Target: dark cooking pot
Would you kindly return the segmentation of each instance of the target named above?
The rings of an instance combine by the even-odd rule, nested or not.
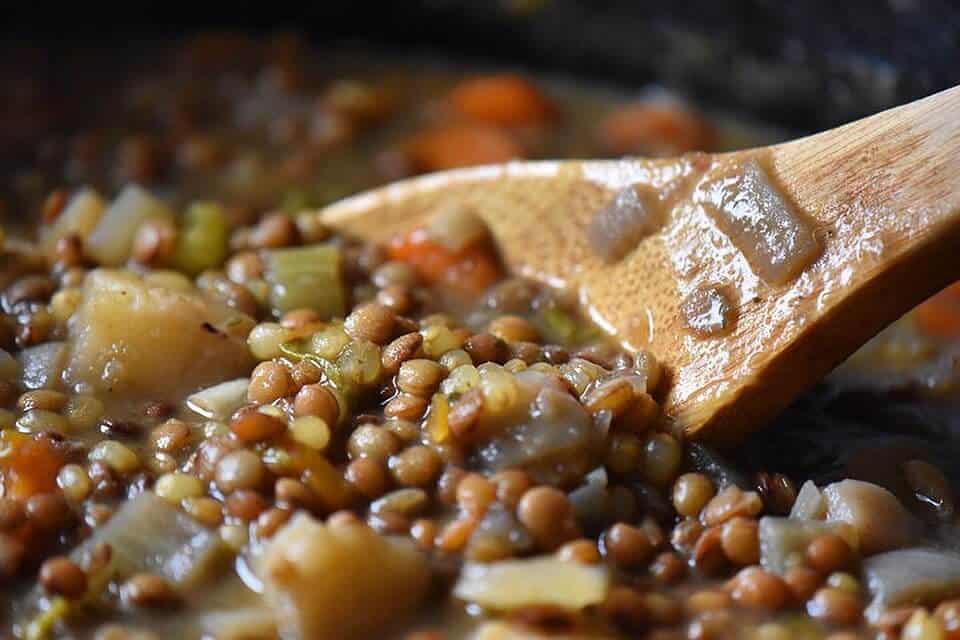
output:
[[[366,42],[378,48],[459,60],[526,66],[534,70],[563,72],[578,78],[636,88],[657,81],[705,103],[728,108],[800,131],[823,129],[960,83],[960,4],[943,0],[804,0],[796,3],[771,0],[673,0],[663,3],[630,0],[407,0],[403,2],[272,3],[255,11],[204,5],[185,10],[170,3],[153,2],[92,6],[19,3],[7,8],[1,30],[11,40],[36,44],[31,72],[53,84],[70,83],[59,63],[82,52],[113,57],[134,54],[141,38],[158,38],[204,28],[230,26],[260,33],[276,29],[298,29],[323,44],[344,40]],[[753,460],[789,473],[831,475],[861,448],[882,442],[898,448],[924,447],[960,480],[960,445],[943,444],[960,440],[960,414],[953,404],[920,401],[910,393],[839,393],[825,386],[808,394],[777,420],[777,425],[736,454],[748,468]]]

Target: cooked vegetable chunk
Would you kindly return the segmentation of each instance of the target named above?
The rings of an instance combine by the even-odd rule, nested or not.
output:
[[[228,333],[230,322],[250,322],[245,316],[234,310],[187,293],[178,292],[146,282],[134,274],[126,271],[98,271],[90,274],[85,285],[83,301],[69,324],[69,360],[66,373],[66,381],[83,389],[148,397],[152,400],[173,398],[204,385],[245,375],[251,366],[251,359],[246,345],[240,337]]]
[[[336,521],[323,525],[304,513],[297,516],[277,534],[263,552],[259,566],[265,598],[274,611],[280,633],[284,637],[324,640],[347,640],[375,637],[413,611],[426,596],[430,581],[426,560],[408,543],[380,536],[362,523]]]

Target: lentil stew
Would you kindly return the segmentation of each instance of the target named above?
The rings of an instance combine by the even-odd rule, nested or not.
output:
[[[633,97],[576,88],[511,72],[479,73],[373,63],[333,65],[294,39],[257,41],[217,36],[189,40],[158,57],[167,62],[142,75],[118,75],[105,95],[123,116],[94,114],[79,128],[26,100],[21,118],[0,123],[0,140],[10,142],[0,196],[4,214],[0,304],[0,628],[6,638],[184,639],[359,638],[514,640],[651,637],[661,639],[960,638],[960,550],[952,483],[926,453],[904,446],[828,473],[780,466],[794,451],[725,457],[672,431],[657,405],[670,380],[651,352],[628,353],[579,316],[570,296],[504,272],[487,229],[468,209],[435,211],[429,224],[378,247],[339,235],[321,224],[317,208],[344,195],[415,173],[524,157],[671,155],[764,142],[768,132],[700,111],[662,92]],[[832,375],[831,386],[952,397],[960,307],[955,286],[904,318]],[[710,288],[686,299],[693,332],[707,339],[732,323],[722,291]],[[624,249],[601,218],[595,243],[612,260]],[[650,220],[632,215],[634,239],[642,237]]]

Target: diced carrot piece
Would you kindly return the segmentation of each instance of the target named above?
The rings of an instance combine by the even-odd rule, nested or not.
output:
[[[506,133],[494,127],[483,125],[450,125],[420,132],[409,141],[405,148],[407,156],[413,169],[418,172],[430,172],[468,166],[499,163],[524,156],[521,147]]]
[[[59,470],[65,462],[64,454],[48,439],[40,437],[32,437],[10,430],[4,430],[0,435],[0,449],[5,453],[0,459],[0,471],[2,473],[5,496],[20,500],[24,500],[34,495],[51,492],[57,489],[56,477]]]
[[[695,150],[710,150],[716,143],[716,133],[713,127],[701,116],[679,105],[641,103],[624,106],[610,114],[601,124],[599,133],[601,140],[610,151],[623,154],[632,153],[651,155],[672,155]]]
[[[556,112],[555,108],[539,88],[524,77],[506,73],[481,76],[465,80],[456,86],[449,95],[449,103],[456,112],[465,117],[487,123],[504,126],[543,125],[552,119]]]
[[[416,267],[421,276],[430,283],[447,285],[456,290],[474,294],[481,293],[503,276],[497,257],[486,242],[469,246],[455,252],[434,241],[429,240],[423,230],[418,230],[407,235],[396,238],[388,245],[388,252],[391,258],[407,262]]]

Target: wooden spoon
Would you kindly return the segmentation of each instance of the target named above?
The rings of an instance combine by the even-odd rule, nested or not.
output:
[[[770,147],[713,156],[701,154],[670,160],[643,159],[523,162],[450,171],[406,180],[335,203],[324,210],[325,221],[344,231],[378,242],[422,224],[436,211],[453,205],[469,207],[487,222],[506,264],[513,272],[575,291],[590,316],[632,350],[650,349],[669,372],[663,411],[690,435],[729,442],[763,424],[890,322],[960,276],[960,91],[958,87],[826,132]],[[665,216],[660,227],[618,260],[602,259],[586,236],[592,220],[623,189],[631,185]],[[727,205],[717,205],[710,192],[753,162],[788,205],[783,229],[759,210],[759,226],[739,234],[735,199],[741,196],[749,210],[753,196],[726,189]],[[682,303],[693,292],[713,288],[725,293],[734,327],[725,334],[700,337]],[[775,251],[797,240],[790,224],[814,236],[814,249],[794,264],[765,265],[754,244],[768,240]]]

